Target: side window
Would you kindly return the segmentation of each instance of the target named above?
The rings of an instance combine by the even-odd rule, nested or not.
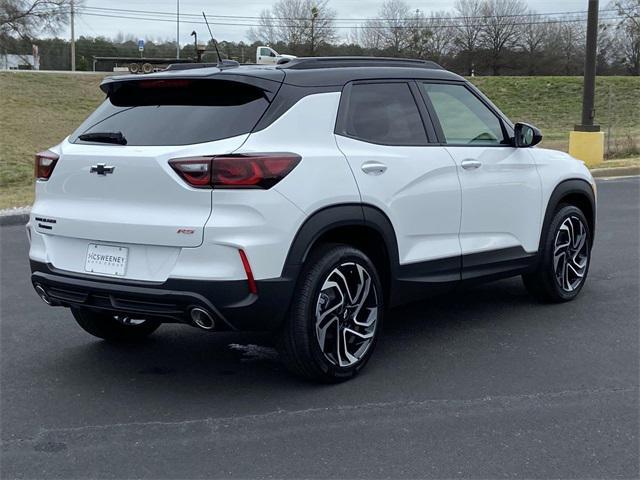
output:
[[[408,83],[372,83],[370,84],[354,84],[351,89],[345,124],[345,135],[364,141],[378,144],[402,146],[421,145],[427,145],[427,137],[419,111]]]
[[[437,115],[447,144],[465,145],[469,144],[478,145],[498,145],[508,143],[504,137],[501,121],[490,109],[466,88],[461,85],[420,83],[424,93],[429,97]]]
[[[260,49],[260,55],[263,56],[271,56],[271,50],[268,48],[263,47],[261,48]]]

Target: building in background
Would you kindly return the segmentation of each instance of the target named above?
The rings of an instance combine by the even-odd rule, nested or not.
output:
[[[40,59],[38,51],[38,46],[32,45],[32,55],[0,53],[0,70],[40,70]]]

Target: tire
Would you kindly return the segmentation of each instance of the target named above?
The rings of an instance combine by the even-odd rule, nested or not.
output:
[[[577,297],[582,289],[587,278],[590,263],[592,242],[592,236],[587,219],[581,210],[572,205],[562,204],[558,208],[541,240],[541,258],[537,268],[533,273],[523,275],[523,281],[529,293],[542,302],[553,303],[558,303],[570,301]]]
[[[305,378],[325,383],[335,383],[351,379],[365,366],[373,351],[382,326],[383,314],[383,289],[375,266],[363,252],[350,246],[335,244],[327,244],[320,247],[310,255],[300,275],[288,316],[278,340],[279,349],[285,365],[294,373]]]
[[[135,74],[139,73],[140,69],[140,65],[136,63],[130,63],[128,67],[129,72],[133,74]]]
[[[160,322],[153,320],[145,320],[141,323],[137,324],[133,323],[129,324],[119,320],[113,314],[103,313],[85,309],[72,309],[72,313],[75,319],[82,329],[94,336],[112,342],[121,342],[126,343],[139,341],[145,338],[154,332],[160,326]],[[130,319],[126,315],[122,318]],[[131,322],[136,322],[136,320],[128,320]]]
[[[142,71],[144,74],[148,74],[153,73],[153,65],[152,65],[149,63],[144,63],[142,66]]]

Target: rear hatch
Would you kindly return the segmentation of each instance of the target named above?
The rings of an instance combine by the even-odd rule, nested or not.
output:
[[[38,232],[59,238],[49,243],[60,245],[64,238],[93,241],[168,247],[195,247],[202,244],[205,224],[212,212],[212,190],[191,187],[170,167],[169,160],[183,157],[208,156],[230,153],[239,148],[267,108],[280,83],[236,75],[215,75],[205,78],[177,78],[166,75],[107,81],[102,87],[107,93],[107,99],[71,136],[54,150],[59,158],[48,181],[37,181],[37,193],[32,215],[32,225]]]

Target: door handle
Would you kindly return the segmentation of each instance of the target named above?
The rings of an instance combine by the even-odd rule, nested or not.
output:
[[[375,176],[383,174],[387,170],[387,166],[381,163],[377,162],[367,162],[362,164],[361,168],[363,172],[369,175],[373,175]]]
[[[480,161],[471,159],[466,159],[468,160],[463,160],[461,163],[462,168],[468,170],[474,170],[479,168],[483,165]]]

